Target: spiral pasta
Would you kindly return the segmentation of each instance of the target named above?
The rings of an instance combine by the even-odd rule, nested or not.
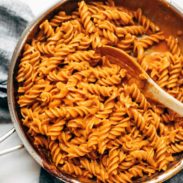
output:
[[[90,15],[90,11],[89,13],[88,7],[84,1],[82,1],[79,5],[79,9],[78,9],[81,19],[81,20],[83,24],[86,29],[86,30],[88,33],[92,33],[94,31],[95,27],[92,21],[91,20]]]
[[[120,27],[116,28],[116,33],[118,37],[125,37],[123,36],[129,33],[132,35],[141,35],[145,33],[145,30],[143,26],[142,26],[132,25],[134,26],[130,26]]]
[[[40,29],[43,30],[44,34],[48,37],[50,37],[54,35],[54,31],[52,27],[48,21],[49,20],[45,20],[40,26]]]
[[[142,14],[142,10],[140,9],[139,9],[134,13],[134,17],[138,19],[136,20],[140,21],[138,22],[143,25],[143,26],[146,30],[150,29],[152,32],[156,32],[160,30],[158,26],[156,25],[150,20]]]
[[[122,7],[116,6],[113,0],[109,0],[105,2],[90,2],[80,1],[77,8],[69,13],[62,10],[48,20],[43,21],[39,27],[39,31],[30,42],[25,44],[19,63],[16,79],[18,85],[17,94],[17,102],[20,109],[22,125],[26,126],[27,132],[35,147],[41,149],[49,159],[51,166],[63,173],[79,178],[85,182],[95,181],[109,183],[129,183],[145,176],[150,176],[158,172],[167,170],[174,159],[174,154],[183,152],[183,118],[177,114],[152,100],[148,94],[143,92],[144,82],[134,80],[127,70],[111,62],[110,58],[102,56],[96,52],[96,48],[105,45],[113,46],[123,50],[135,58],[152,79],[161,87],[179,100],[183,102],[183,56],[177,39],[172,36],[168,36],[161,31],[159,26],[143,15],[141,9],[134,11]],[[165,50],[159,50],[162,46]]]
[[[166,40],[168,46],[173,55],[181,56],[181,50],[178,44],[178,40],[172,36],[169,36]]]

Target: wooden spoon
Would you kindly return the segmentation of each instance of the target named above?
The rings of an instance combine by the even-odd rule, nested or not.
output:
[[[136,60],[125,52],[117,48],[109,46],[104,46],[97,49],[98,54],[99,52],[102,56],[106,56],[110,59],[111,63],[117,64],[126,69],[128,73],[132,76],[137,79],[141,79],[141,76],[143,76],[143,80],[146,81],[146,85],[144,89],[144,92],[148,94],[152,99],[157,101],[162,104],[168,108],[172,110],[181,116],[183,116],[183,103],[182,103],[166,92],[157,85],[149,76],[138,63]]]

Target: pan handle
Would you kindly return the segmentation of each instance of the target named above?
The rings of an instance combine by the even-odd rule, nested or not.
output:
[[[21,144],[16,146],[0,151],[0,156],[2,156],[9,153],[23,148],[24,146],[25,145]],[[0,143],[2,143],[4,141],[15,132],[15,128],[13,128],[10,130],[5,134],[1,137],[0,138]]]

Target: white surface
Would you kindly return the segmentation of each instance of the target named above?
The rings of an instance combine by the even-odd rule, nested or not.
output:
[[[32,12],[33,12],[35,16],[37,16],[44,11],[53,5],[57,2],[59,2],[59,0],[19,0],[29,5],[32,10]]]
[[[38,183],[39,181],[39,174],[40,168],[24,149],[13,153],[0,157],[0,183]],[[32,11],[36,17],[37,16],[48,8],[60,0],[20,0],[23,2],[28,4],[32,10]],[[1,144],[0,145],[0,150],[9,147],[11,147],[20,143],[21,143],[16,133],[15,133],[7,140]],[[12,128],[12,124],[1,124],[0,127],[0,136],[4,134],[7,131]],[[183,0],[168,0],[171,1],[176,1],[176,3],[183,7]]]
[[[17,151],[0,157],[0,183],[38,183],[39,174],[40,168],[36,163],[28,154],[24,149],[21,150]],[[21,143],[16,133],[13,134],[13,135],[6,140],[1,144],[0,145],[0,150],[14,146]],[[12,124],[1,124],[0,132],[0,136],[1,135],[8,131],[8,130],[12,128]]]

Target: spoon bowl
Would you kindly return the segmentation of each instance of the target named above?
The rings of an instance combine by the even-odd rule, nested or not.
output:
[[[168,108],[172,110],[181,116],[183,116],[183,103],[182,103],[166,92],[161,88],[160,89],[159,85],[154,82],[150,77],[143,69],[138,63],[135,58],[134,58],[122,50],[114,47],[108,46],[103,46],[97,49],[98,54],[99,53],[103,56],[105,56],[109,58],[111,62],[112,63],[116,64],[126,69],[129,74],[133,77],[139,80],[142,80],[142,78],[144,83],[145,81],[145,88],[144,86],[143,91],[146,95],[150,96],[150,98],[162,104]]]

